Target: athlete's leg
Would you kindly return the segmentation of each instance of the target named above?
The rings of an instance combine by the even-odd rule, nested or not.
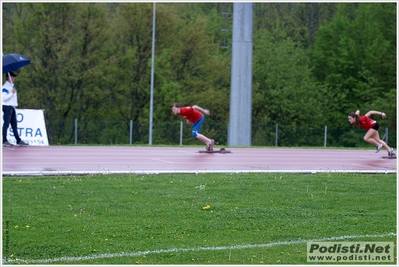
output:
[[[204,122],[206,116],[202,115],[201,119],[200,119],[195,123],[193,124],[193,128],[192,135],[206,145],[206,150],[212,150],[213,148],[214,141],[211,139],[210,139],[204,135],[199,133],[203,122]]]
[[[364,137],[364,141],[365,141],[375,146],[378,146],[380,143],[376,140],[375,140],[373,136],[375,136],[376,131],[378,133],[376,130],[371,128],[372,129],[369,129],[366,133]]]
[[[212,142],[211,139],[210,139],[203,135],[199,133],[203,122],[204,122],[205,116],[201,116],[203,117],[195,123],[193,125],[192,132],[192,136],[196,138],[202,142],[207,146],[207,150],[208,149]]]
[[[382,144],[382,145],[388,152],[390,149],[390,148],[384,141],[380,139],[379,134],[379,132],[373,129],[371,129],[365,134],[367,135],[371,130],[371,132],[368,138],[374,140],[377,145]],[[366,136],[365,137],[366,139]]]
[[[206,145],[208,145],[211,141],[210,139],[205,136],[201,134],[197,134],[196,137],[196,138],[202,142]]]

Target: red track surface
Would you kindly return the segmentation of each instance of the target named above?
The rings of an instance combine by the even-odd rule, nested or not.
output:
[[[122,173],[184,173],[227,172],[295,172],[301,173],[332,172],[397,173],[397,159],[382,159],[381,156],[387,156],[386,150],[376,154],[374,150],[345,150],[311,149],[257,148],[228,148],[233,152],[228,154],[210,153],[198,153],[198,148],[174,147],[176,148],[158,147],[96,146],[33,146],[29,147],[3,147],[2,154],[2,175],[48,175],[71,174]]]

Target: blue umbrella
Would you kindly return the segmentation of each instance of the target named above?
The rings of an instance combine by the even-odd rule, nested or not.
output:
[[[30,64],[30,59],[22,54],[12,53],[10,54],[3,55],[2,59],[3,63],[3,68],[2,72],[3,74],[6,73],[16,71],[20,68],[26,65]]]

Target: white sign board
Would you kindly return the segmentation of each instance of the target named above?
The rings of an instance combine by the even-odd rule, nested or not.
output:
[[[22,140],[33,146],[49,146],[48,140],[43,109],[16,109],[17,125],[19,135]],[[9,125],[7,136],[7,138],[10,143],[15,145],[16,141],[14,135],[11,125]],[[4,123],[3,116],[2,117],[2,127]]]

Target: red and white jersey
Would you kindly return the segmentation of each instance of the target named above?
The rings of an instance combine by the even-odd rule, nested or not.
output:
[[[358,126],[361,128],[368,130],[374,126],[377,122],[374,120],[373,120],[366,116],[359,116],[360,125]]]

